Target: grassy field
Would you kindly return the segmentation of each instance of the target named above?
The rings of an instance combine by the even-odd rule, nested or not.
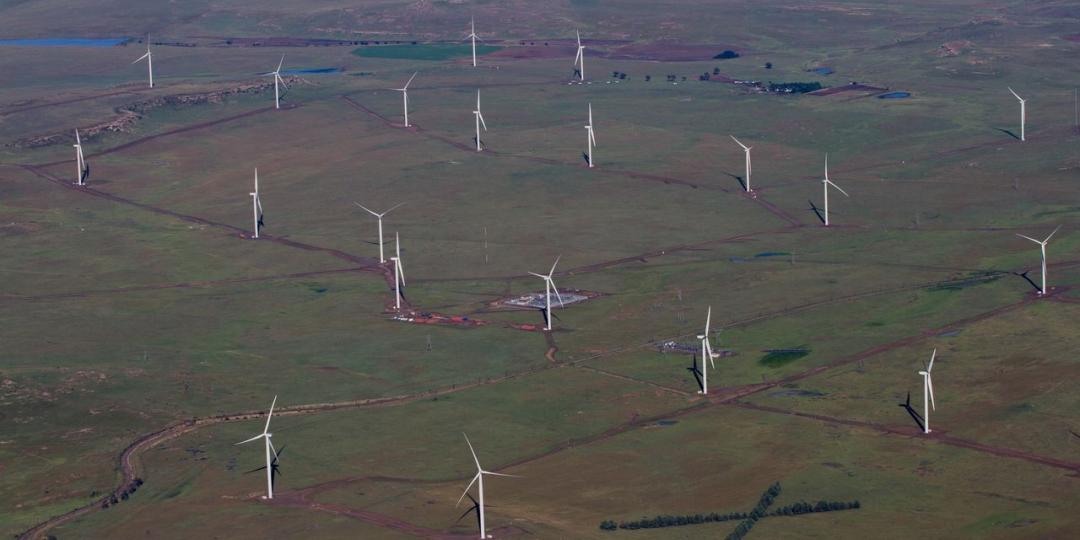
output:
[[[1076,202],[1080,146],[1074,106],[1077,9],[1066,2],[708,3],[573,0],[557,3],[364,1],[189,3],[80,2],[77,25],[66,2],[33,0],[0,7],[11,38],[150,36],[155,44],[155,89],[146,88],[141,42],[107,48],[1,47],[0,70],[16,74],[0,93],[0,237],[8,255],[0,269],[0,341],[0,533],[15,535],[113,491],[123,479],[119,455],[140,436],[196,418],[198,424],[131,456],[143,485],[128,501],[54,525],[39,537],[396,538],[475,534],[474,520],[453,506],[473,471],[462,433],[469,434],[486,469],[517,475],[488,481],[488,525],[497,535],[548,538],[718,538],[738,523],[604,533],[598,524],[666,514],[749,511],[772,482],[783,484],[777,507],[803,500],[860,500],[860,510],[762,519],[749,535],[764,538],[1065,538],[1077,536],[1077,360],[1080,204]],[[384,219],[387,250],[399,233],[411,309],[470,317],[478,327],[394,322],[391,272],[378,264],[377,222],[353,202],[379,210],[405,202]],[[494,308],[500,298],[543,290],[537,277],[559,256],[557,286],[600,293],[590,301],[557,309],[553,333],[518,329],[544,323],[541,312]],[[281,408],[272,425],[283,468],[274,503],[261,500],[260,449],[233,444],[256,433],[263,419],[237,414],[264,410],[276,394]],[[732,79],[844,86],[853,81],[913,94],[893,101],[863,94],[771,95],[697,76],[714,72]],[[710,397],[700,396],[688,354],[658,351],[667,340],[695,349],[710,305],[713,349],[729,351],[709,372]],[[119,118],[136,105],[142,112],[130,125],[83,141],[92,170],[88,190],[69,189],[74,170],[70,133]],[[909,393],[921,413],[918,369],[936,347],[934,435],[923,436],[899,404]],[[284,53],[286,69],[326,65],[343,71],[291,77],[281,110],[273,110],[273,88],[227,92],[259,83]],[[1044,237],[1061,225],[1049,247],[1051,297],[1039,298],[1039,249],[1015,234]],[[266,225],[258,242],[250,238],[252,175],[257,166]],[[575,29],[586,39],[587,85],[572,80]],[[831,179],[851,195],[830,192],[830,228],[820,222],[825,154]],[[742,192],[743,154],[729,134],[753,147],[753,195]],[[585,124],[591,103],[597,140],[594,169],[585,168]],[[1017,141],[1018,113],[1009,85],[1028,99],[1027,142]],[[308,46],[243,46],[228,39],[271,36]],[[478,90],[488,128],[476,153],[473,114]],[[469,66],[468,23],[477,20],[479,68]],[[398,87],[414,73],[407,130]],[[740,52],[731,60],[709,60],[712,49]],[[31,147],[24,141],[52,134],[58,143]],[[180,101],[221,92],[229,94],[197,105]]]

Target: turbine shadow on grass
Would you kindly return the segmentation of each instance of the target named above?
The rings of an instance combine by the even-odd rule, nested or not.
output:
[[[1020,141],[1020,137],[1010,130],[1002,128],[993,128],[996,130],[1006,134],[1013,138]]]
[[[743,191],[746,191],[746,185],[745,180],[742,176],[725,171],[723,171],[723,174],[728,176],[736,180],[739,184]]]
[[[920,414],[911,407],[910,402],[910,392],[907,393],[907,398],[905,403],[898,404],[898,406],[904,408],[914,421],[918,427],[920,431],[924,431],[924,427],[923,418]]]
[[[585,161],[586,165],[588,165],[590,164],[590,160],[589,156],[586,152],[582,152],[582,156],[584,161]]]
[[[1031,279],[1028,275],[1029,271],[1025,271],[1021,273],[1013,272],[1013,274],[1022,278],[1028,282],[1036,291],[1041,292],[1041,287]]]
[[[701,372],[697,367],[696,354],[692,356],[692,367],[685,368],[693,374],[699,388],[699,390],[704,390],[704,385],[701,376]]]
[[[815,205],[813,201],[808,200],[810,208],[809,209],[814,212],[817,217],[822,224],[825,224],[824,216],[821,210]]]

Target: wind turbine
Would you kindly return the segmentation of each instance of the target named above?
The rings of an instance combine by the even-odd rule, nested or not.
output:
[[[393,211],[398,207],[406,203],[398,203],[390,207],[390,209],[380,214],[361,204],[359,202],[353,201],[352,203],[365,209],[368,214],[375,216],[379,221],[379,260],[380,264],[386,264],[387,258],[382,256],[382,216],[386,215]]]
[[[255,167],[254,182],[254,191],[248,194],[252,197],[253,207],[254,233],[254,239],[259,239],[259,231],[262,226],[264,226],[263,219],[263,210],[259,193],[257,169]]]
[[[266,464],[267,478],[267,499],[273,499],[273,472],[276,467],[276,459],[278,454],[275,450],[271,442],[272,434],[268,431],[277,396],[275,396],[268,414],[266,423],[263,432],[256,436],[235,445],[240,445],[260,439],[265,439]]]
[[[830,180],[828,176],[828,154],[825,155],[825,176],[823,180],[824,198],[824,225],[829,227],[829,207],[828,198],[829,186],[832,186],[846,196],[849,196],[844,190]]]
[[[745,155],[745,192],[751,192],[751,174],[752,170],[751,161],[751,149],[753,148],[745,145],[732,135],[730,135],[731,139],[735,141],[744,151]]]
[[[593,148],[595,147],[596,143],[593,124],[593,117],[591,103],[589,103],[588,114],[588,124],[584,127],[587,131],[587,140],[586,155],[588,162],[588,167],[592,169],[594,165],[593,152]]]
[[[472,66],[477,68],[476,49],[476,42],[478,38],[475,32],[475,20],[471,16],[470,25],[470,34],[465,39],[471,39],[472,53]]]
[[[395,296],[395,308],[399,311],[401,308],[401,301],[402,297],[401,288],[405,285],[405,281],[400,250],[400,239],[398,233],[395,231],[395,238],[396,256],[389,259],[394,262]]]
[[[480,133],[481,125],[485,131],[487,131],[486,122],[485,122],[480,109],[480,93],[478,88],[477,95],[477,101],[476,110],[473,111],[476,122],[476,149],[479,153],[482,149],[481,144]]]
[[[702,351],[702,390],[698,393],[707,394],[708,387],[707,382],[707,375],[708,369],[705,363],[706,357],[714,370],[715,368],[714,360],[718,355],[712,351],[709,339],[709,331],[711,319],[711,306],[708,307],[706,323],[704,333],[697,336],[701,341]]]
[[[281,75],[281,71],[283,64],[284,56],[283,54],[275,71],[263,74],[265,75],[274,77],[275,101],[275,108],[280,110],[280,92],[279,85],[288,90],[288,87]]]
[[[582,44],[579,30],[576,31],[577,37],[577,53],[574,62],[574,66],[578,68],[579,77],[581,81],[584,81],[584,52],[585,48]]]
[[[134,64],[146,59],[148,63],[149,85],[150,89],[154,87],[153,77],[152,58],[152,54],[150,48],[149,36],[147,36],[147,50],[145,54],[136,60],[131,63]]]
[[[77,172],[76,180],[75,184],[79,186],[85,186],[85,180],[89,174],[89,168],[85,160],[78,130],[76,128],[75,133],[76,143],[72,146],[76,149]]]
[[[1020,103],[1020,112],[1021,121],[1020,140],[1025,141],[1026,106],[1026,101],[1022,98],[1009,86],[1008,89]]]
[[[549,273],[546,275],[530,272],[529,274],[545,280],[546,308],[545,316],[546,322],[546,326],[545,330],[552,331],[552,311],[551,294],[553,289],[561,307],[564,305],[560,294],[553,280],[553,276],[556,266],[561,258],[561,254],[553,264]]]
[[[414,72],[414,73],[405,84],[402,88],[393,89],[402,92],[403,97],[404,115],[404,127],[410,127],[408,119],[408,106],[409,102],[408,98],[407,89],[409,85],[418,73],[419,72]]]
[[[455,506],[459,506],[461,502],[469,491],[474,483],[478,484],[478,489],[479,499],[477,506],[479,515],[480,537],[482,539],[491,538],[486,533],[486,529],[483,475],[510,477],[515,477],[517,476],[486,471],[482,469],[475,452],[466,434],[464,435],[477,468],[477,473],[472,479]]]
[[[934,403],[934,398],[931,371],[936,355],[936,349],[934,349],[930,360],[925,370],[918,372],[923,377],[924,385],[924,402],[923,431],[925,435],[931,433],[929,417],[931,408],[936,411],[936,406]]]
[[[1040,245],[1041,255],[1041,267],[1042,285],[1038,295],[1044,295],[1047,291],[1047,265],[1046,248],[1047,244],[1052,237],[1062,226],[1058,226],[1053,232],[1042,241],[1023,235],[1017,234],[1017,236],[1034,242]]]

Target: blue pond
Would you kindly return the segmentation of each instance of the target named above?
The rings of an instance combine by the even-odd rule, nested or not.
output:
[[[896,92],[891,92],[879,95],[878,98],[881,99],[898,99],[907,98],[912,95],[908,92],[898,91]]]
[[[43,38],[39,39],[0,39],[0,46],[46,46],[91,47],[110,47],[119,45],[127,41],[129,38],[106,38],[98,39],[76,38]]]
[[[344,70],[341,68],[313,68],[309,69],[304,69],[282,70],[282,74],[292,75],[315,74],[319,74],[338,73]]]
[[[763,252],[755,255],[755,258],[771,257],[790,256],[790,253],[784,252]]]
[[[835,72],[831,67],[821,67],[808,70],[815,73],[821,75],[829,75]]]

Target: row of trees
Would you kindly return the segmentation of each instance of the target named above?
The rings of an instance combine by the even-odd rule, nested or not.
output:
[[[673,527],[742,520],[735,530],[727,536],[727,540],[741,540],[761,518],[770,517],[792,516],[813,513],[859,509],[861,504],[857,500],[848,502],[821,500],[814,504],[802,501],[769,511],[775,500],[781,492],[781,483],[776,482],[763,492],[756,506],[749,512],[714,513],[686,515],[660,515],[650,518],[642,518],[634,521],[616,522],[612,520],[604,520],[599,526],[601,530],[612,531],[619,529],[634,530]]]
[[[820,90],[822,87],[821,83],[817,82],[792,82],[774,83],[770,81],[767,88],[769,92],[782,93],[805,93]]]
[[[106,509],[113,505],[117,504],[121,501],[126,501],[144,482],[141,478],[136,477],[125,487],[120,492],[119,499],[115,492],[106,500],[102,500],[101,509]]]

